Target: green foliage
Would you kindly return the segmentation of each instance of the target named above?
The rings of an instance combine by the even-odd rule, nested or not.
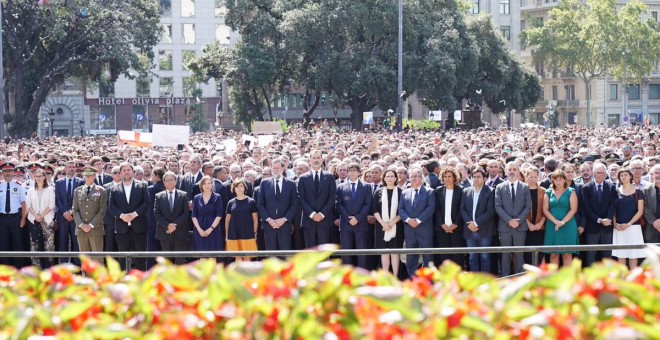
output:
[[[611,73],[620,79],[629,78],[640,78],[648,74],[652,69],[653,63],[660,54],[660,35],[649,20],[642,20],[642,14],[647,12],[647,6],[636,0],[630,1],[617,10],[615,0],[560,0],[559,5],[550,11],[550,18],[543,25],[524,31],[521,35],[524,42],[534,49],[536,60],[546,62],[550,67],[560,71],[569,69],[584,81],[587,95],[587,123],[591,125],[591,101],[590,84],[594,78]]]
[[[5,73],[10,100],[9,114],[25,119],[14,119],[10,130],[20,136],[29,136],[38,126],[38,111],[50,91],[70,76],[85,76],[94,81],[98,80],[103,70],[109,70],[111,80],[115,80],[120,74],[133,79],[134,75],[128,71],[133,70],[140,74],[149,73],[142,60],[142,55],[153,60],[153,47],[157,44],[160,31],[159,25],[158,2],[151,0],[99,1],[78,0],[60,1],[49,1],[42,5],[32,0],[3,1],[3,36],[5,59]]]
[[[403,119],[403,125],[402,123],[403,128],[407,128],[416,130],[425,131],[438,131],[442,126],[441,122],[436,121],[432,121],[427,119],[421,120],[407,119]]]
[[[0,307],[4,313],[0,321],[0,337],[22,339],[35,335],[82,339],[100,338],[105,339],[143,338],[148,339],[213,339],[236,338],[270,339],[371,338],[433,339],[456,338],[495,339],[656,338],[660,322],[660,279],[649,266],[632,271],[611,260],[582,270],[580,260],[559,270],[549,266],[530,271],[519,277],[499,280],[487,274],[463,272],[460,267],[448,261],[439,268],[421,268],[412,280],[400,282],[387,271],[369,272],[341,265],[339,260],[328,260],[333,251],[330,247],[300,254],[287,261],[272,258],[261,262],[239,262],[226,267],[205,259],[183,266],[175,266],[163,259],[149,272],[122,273],[117,262],[109,257],[107,268],[85,257],[81,260],[84,277],[78,274],[78,267],[63,264],[41,272],[34,267],[18,271],[11,267],[0,266]]]
[[[195,101],[189,106],[187,111],[188,117],[187,116],[188,125],[192,128],[193,132],[201,132],[208,131],[210,126],[208,120],[207,116],[205,113],[205,103],[199,100],[202,96],[202,90],[198,88],[193,88],[191,94],[194,98],[195,96]]]

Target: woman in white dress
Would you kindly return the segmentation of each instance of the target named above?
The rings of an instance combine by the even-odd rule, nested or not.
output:
[[[633,175],[629,168],[621,168],[618,174],[618,180],[621,185],[617,190],[618,195],[613,222],[614,227],[613,236],[613,244],[617,245],[640,244],[644,244],[642,229],[639,221],[643,214],[644,204],[644,195],[642,190],[636,189],[633,185]],[[646,253],[641,249],[621,249],[612,251],[612,256],[617,257],[620,263],[626,264],[627,259],[631,269],[637,268],[638,258],[644,258]]]

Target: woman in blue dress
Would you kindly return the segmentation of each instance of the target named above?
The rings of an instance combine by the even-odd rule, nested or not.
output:
[[[621,185],[617,190],[618,197],[613,220],[614,227],[613,234],[613,245],[622,245],[643,244],[644,242],[640,220],[643,214],[644,204],[644,193],[633,185],[633,174],[629,168],[623,167],[619,172],[617,177]],[[617,249],[612,251],[612,255],[617,258],[619,262],[625,265],[628,259],[631,269],[637,268],[638,263],[638,259],[646,257],[643,249]]]
[[[195,228],[193,239],[193,249],[196,251],[219,251],[224,250],[225,246],[222,228],[217,228],[220,224],[223,212],[222,209],[222,200],[219,194],[213,192],[214,183],[210,176],[204,176],[200,181],[200,189],[201,193],[195,196],[193,200],[192,222]]]
[[[551,174],[551,187],[547,189],[543,204],[543,211],[547,219],[545,228],[544,245],[578,245],[578,228],[575,217],[578,207],[578,200],[574,189],[568,186],[566,175],[562,170],[557,170]],[[569,266],[572,261],[572,252],[552,252],[550,255],[550,262],[559,265],[559,256],[561,254],[564,266]]]
[[[226,251],[257,251],[257,246],[256,239],[258,224],[258,211],[256,201],[245,194],[247,190],[247,185],[244,179],[241,178],[234,181],[231,188],[236,197],[230,200],[227,205],[225,222],[226,236]],[[237,257],[235,261],[249,261],[250,257]]]

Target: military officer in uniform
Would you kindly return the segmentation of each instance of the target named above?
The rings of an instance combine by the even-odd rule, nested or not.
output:
[[[25,227],[26,219],[21,216],[21,207],[25,213],[26,193],[22,186],[13,180],[12,177],[15,167],[14,163],[7,162],[0,165],[4,179],[0,184],[0,251],[28,251],[25,247],[23,227]],[[0,258],[0,263],[9,265],[13,265],[18,268],[28,264],[25,258]]]
[[[104,187],[95,183],[97,171],[94,167],[85,167],[83,171],[84,184],[75,189],[73,203],[73,216],[75,223],[75,233],[77,238],[80,251],[103,251],[104,245],[104,230],[103,221],[107,208],[107,193]]]

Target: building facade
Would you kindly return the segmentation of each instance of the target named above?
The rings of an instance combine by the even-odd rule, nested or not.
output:
[[[640,82],[630,82],[625,84],[609,76],[600,77],[591,81],[591,126],[618,126],[624,124],[634,124],[643,122],[644,117],[649,117],[651,124],[660,124],[660,63],[656,62],[654,70]],[[588,125],[586,84],[569,69],[563,70],[550,69],[542,63],[534,61],[532,48],[522,48],[520,52],[521,58],[534,67],[542,80],[543,91],[542,98],[534,108],[534,117],[537,123],[542,124],[563,126],[567,124]],[[548,20],[550,9],[558,5],[558,0],[521,0],[521,30],[527,28],[526,19],[534,18],[542,22]],[[660,10],[660,0],[642,0],[649,8],[647,16],[658,22]],[[623,6],[628,1],[617,1],[617,6]]]

